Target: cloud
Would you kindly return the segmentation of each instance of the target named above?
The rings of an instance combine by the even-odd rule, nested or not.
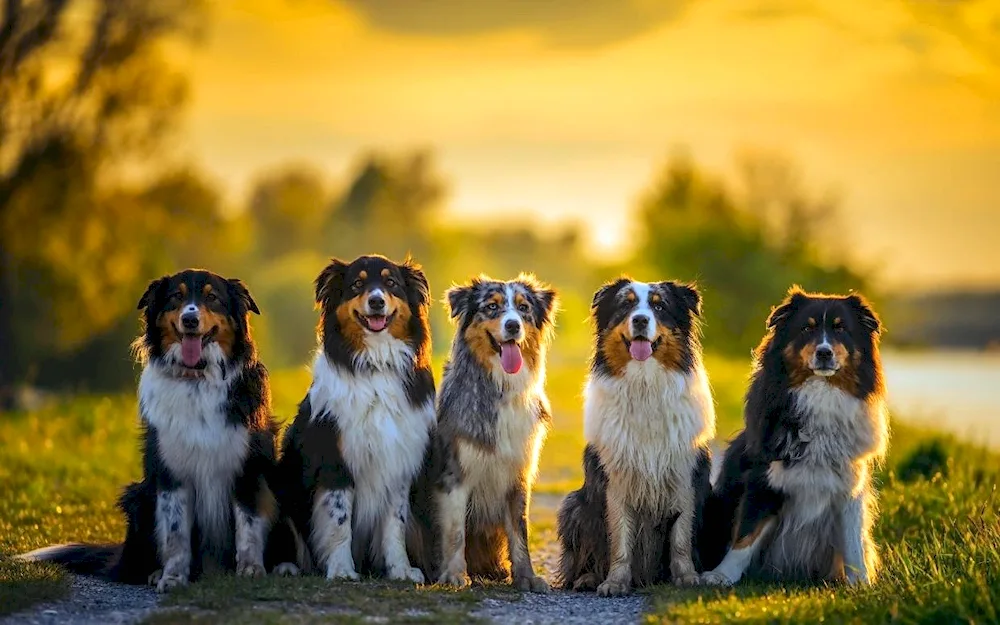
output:
[[[375,27],[399,33],[438,36],[460,36],[507,30],[523,29],[538,32],[552,45],[572,47],[595,47],[627,39],[680,16],[692,0],[338,0],[361,12]]]

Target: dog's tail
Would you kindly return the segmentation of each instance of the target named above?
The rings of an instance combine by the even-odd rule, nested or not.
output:
[[[118,544],[106,544],[108,545],[72,543],[46,547],[16,556],[17,560],[32,562],[46,562],[61,565],[73,573],[84,575],[113,578],[115,566],[120,560],[124,545]]]

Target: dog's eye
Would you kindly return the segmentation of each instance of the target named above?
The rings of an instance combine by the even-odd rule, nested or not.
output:
[[[205,298],[207,302],[212,303],[216,302],[218,300],[218,296],[214,293],[208,293]]]
[[[815,328],[811,325],[805,325],[807,326],[803,327],[802,332],[804,334],[808,334],[812,332]]]
[[[356,290],[360,291],[362,288],[364,284],[362,280],[359,279],[354,281],[352,285],[353,289]]]
[[[665,306],[660,302],[658,302],[653,305],[653,309],[658,312],[661,312],[665,310]]]
[[[395,287],[396,283],[394,279],[390,278],[389,278],[387,279],[386,279],[385,283],[388,288],[392,288]]]
[[[496,312],[499,308],[498,304],[494,302],[489,302],[491,303],[487,304],[486,309],[490,312]]]
[[[528,305],[524,303],[518,305],[518,311],[522,313],[528,313],[530,309]]]
[[[180,291],[176,291],[170,295],[171,299],[171,300],[179,302],[183,300],[184,296]]]
[[[835,321],[832,325],[833,330],[836,332],[843,332],[845,328],[844,329],[844,324],[840,321]]]

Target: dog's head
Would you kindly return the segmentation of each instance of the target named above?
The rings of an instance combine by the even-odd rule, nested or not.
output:
[[[689,371],[693,366],[699,350],[699,329],[697,321],[701,312],[701,296],[694,286],[671,281],[647,283],[635,281],[624,277],[601,287],[595,294],[592,303],[592,315],[596,325],[594,367],[595,371],[608,375],[620,375],[632,361],[642,363],[650,361],[672,370]]]
[[[773,310],[767,321],[768,332],[765,341],[781,352],[793,385],[817,376],[853,389],[863,368],[870,368],[877,349],[881,328],[881,322],[869,303],[861,295],[853,294],[845,296],[806,293],[798,287],[793,287],[783,302]]]
[[[538,372],[538,365],[551,338],[557,302],[556,292],[530,275],[522,274],[517,279],[504,282],[482,276],[465,285],[455,286],[447,291],[446,297],[451,316],[457,320],[459,328],[456,339],[464,342],[482,366],[488,369],[499,367],[508,374],[518,374],[526,360],[531,372]]]
[[[374,342],[388,336],[406,342],[419,352],[429,341],[429,328],[427,324],[427,310],[430,302],[427,279],[419,266],[409,259],[399,264],[381,256],[371,255],[359,257],[349,263],[334,258],[315,280],[316,302],[321,311],[320,329],[329,352],[344,348],[355,353],[365,350]]]
[[[261,313],[245,284],[238,279],[227,279],[208,271],[188,269],[152,281],[138,302],[138,309],[144,311],[145,332],[137,344],[142,356],[176,366],[182,374],[195,377],[209,365],[235,361],[244,361],[255,356],[248,319],[249,313]]]

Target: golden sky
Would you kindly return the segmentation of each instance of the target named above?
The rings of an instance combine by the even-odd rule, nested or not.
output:
[[[675,146],[686,145],[700,164],[731,172],[735,155],[750,148],[782,153],[798,163],[810,190],[838,190],[844,199],[838,228],[829,232],[829,244],[879,266],[888,283],[936,286],[952,281],[967,285],[1000,284],[1000,50],[1000,12],[992,0],[955,0],[962,22],[922,9],[942,0],[304,0],[220,0],[211,5],[209,36],[185,64],[193,83],[186,137],[187,151],[240,197],[257,171],[290,161],[318,163],[342,182],[363,150],[432,147],[451,184],[450,210],[458,219],[546,214],[545,220],[584,222],[601,253],[628,250],[635,240],[624,215]]]

